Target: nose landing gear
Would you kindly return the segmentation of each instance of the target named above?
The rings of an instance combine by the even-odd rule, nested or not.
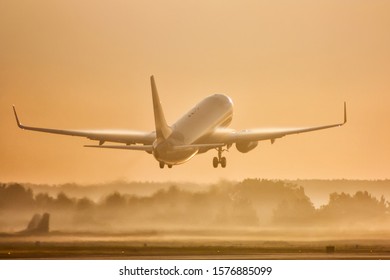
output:
[[[224,168],[226,167],[227,162],[226,157],[222,157],[222,153],[223,151],[227,151],[229,150],[225,150],[221,147],[220,147],[216,150],[218,150],[218,157],[214,157],[213,160],[213,167],[216,168],[218,167],[218,164],[221,164],[221,167]]]

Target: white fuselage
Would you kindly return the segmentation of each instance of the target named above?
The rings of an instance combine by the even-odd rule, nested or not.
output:
[[[232,119],[233,109],[233,104],[230,98],[221,94],[215,94],[206,98],[196,105],[171,126],[172,132],[167,139],[157,139],[153,144],[153,154],[156,160],[172,165],[175,165],[183,163],[189,160],[198,153],[199,148],[192,148],[194,147],[176,149],[175,146],[178,146],[194,144],[199,139],[212,133],[217,127],[225,127],[229,125]]]

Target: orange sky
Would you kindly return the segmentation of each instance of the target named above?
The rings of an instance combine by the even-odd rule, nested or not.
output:
[[[291,1],[188,1],[175,0],[153,1],[46,1],[0,1],[0,182],[14,181],[47,183],[109,181],[117,179],[162,181],[169,180],[212,182],[222,179],[240,180],[247,177],[274,178],[347,178],[368,179],[389,178],[390,156],[390,35],[390,1],[361,1],[305,0]],[[232,127],[238,129],[262,127],[320,125],[342,121],[342,101],[348,102],[348,124],[341,128],[285,137],[275,143],[261,142],[256,149],[247,154],[241,154],[233,146],[227,154],[228,165],[226,169],[212,167],[213,151],[200,155],[183,165],[161,170],[153,157],[143,152],[89,149],[81,147],[92,142],[86,139],[21,131],[16,126],[12,111],[12,104],[16,105],[23,124],[69,129],[119,128],[145,130],[154,130],[149,79],[152,73],[155,77],[168,122],[173,122],[199,100],[213,93],[225,93],[233,99],[235,106]]]

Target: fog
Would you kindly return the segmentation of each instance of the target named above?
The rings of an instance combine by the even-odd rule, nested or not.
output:
[[[315,207],[302,186],[289,182],[254,179],[247,179],[240,182],[223,181],[209,185],[198,185],[187,183],[129,183],[119,182],[94,186],[95,190],[100,189],[101,198],[97,198],[96,193],[86,193],[92,187],[74,185],[66,192],[66,187],[56,186],[36,186],[28,184],[9,183],[0,185],[0,232],[10,232],[24,229],[34,213],[50,212],[51,216],[50,232],[91,233],[127,233],[147,230],[156,232],[173,231],[214,231],[222,234],[234,231],[240,236],[246,232],[272,231],[291,232],[295,231],[320,234],[328,234],[366,232],[387,232],[390,228],[389,201],[383,196],[378,198],[365,191],[357,191],[353,193],[337,192],[330,193],[328,202],[319,207]],[[328,181],[330,190],[332,182]]]

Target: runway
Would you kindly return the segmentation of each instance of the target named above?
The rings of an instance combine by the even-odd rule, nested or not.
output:
[[[210,238],[197,239],[193,238],[181,239],[168,238],[164,236],[115,235],[111,236],[106,235],[102,236],[91,235],[53,234],[55,235],[21,237],[17,236],[0,238],[0,259],[100,259],[104,260],[117,259],[139,260],[144,259],[172,259],[195,260],[214,259],[283,260],[324,260],[328,259],[369,260],[390,259],[390,240],[351,240],[289,241],[249,240],[233,240]]]

